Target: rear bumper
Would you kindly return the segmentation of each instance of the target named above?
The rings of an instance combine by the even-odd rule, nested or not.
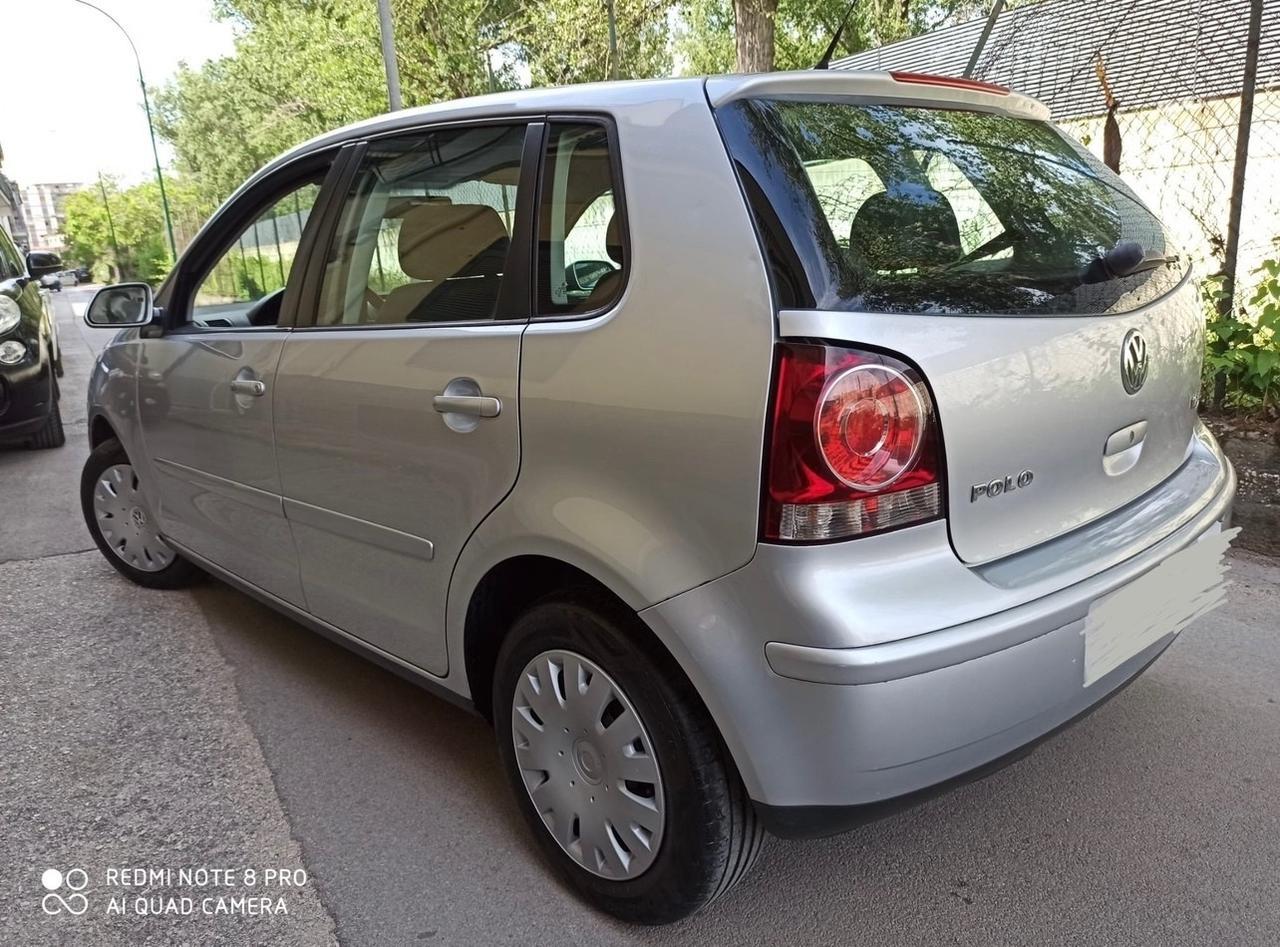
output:
[[[745,568],[640,613],[677,656],[717,721],[753,799],[772,831],[790,835],[824,834],[873,817],[923,791],[1001,762],[1087,711],[1135,677],[1172,642],[1174,634],[1156,641],[1087,687],[1083,685],[1084,621],[1092,602],[1134,581],[1230,517],[1235,474],[1207,433],[1198,439],[1182,469],[1143,500],[1159,500],[1159,519],[1146,507],[1127,508],[1107,518],[1111,536],[1127,536],[1137,551],[1095,531],[1084,540],[1096,552],[1092,564],[1065,546],[1056,550],[1060,568],[1050,571],[1038,549],[980,570],[962,565],[950,550],[943,524],[932,524],[854,543],[798,549],[764,546]],[[876,633],[894,637],[867,642]]]

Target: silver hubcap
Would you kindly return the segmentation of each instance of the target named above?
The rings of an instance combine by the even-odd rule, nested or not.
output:
[[[138,479],[131,465],[123,464],[110,467],[101,474],[94,490],[94,511],[99,529],[108,545],[121,560],[142,571],[159,572],[173,562],[175,554],[161,539],[138,486]]]
[[[549,831],[566,853],[591,873],[614,881],[637,877],[651,865],[661,845],[664,821],[664,802],[659,768],[648,734],[626,695],[600,667],[577,653],[553,649],[536,656],[522,671],[513,700],[512,729],[516,758],[526,790]]]

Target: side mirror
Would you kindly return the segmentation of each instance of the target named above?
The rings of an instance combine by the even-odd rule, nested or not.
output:
[[[84,319],[88,326],[116,328],[144,325],[151,321],[153,301],[150,286],[144,283],[124,283],[106,287],[98,291],[86,309]]]
[[[58,254],[45,251],[32,251],[27,254],[26,258],[27,270],[31,277],[37,279],[44,276],[62,271],[63,267],[62,261]]]
[[[613,272],[616,268],[608,262],[597,260],[580,260],[572,263],[567,269],[566,280],[572,287],[586,291],[591,291],[604,276]]]

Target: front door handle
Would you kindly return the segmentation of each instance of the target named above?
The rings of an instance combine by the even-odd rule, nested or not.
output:
[[[433,406],[436,412],[443,414],[457,414],[483,418],[494,418],[499,416],[501,409],[501,402],[497,398],[479,395],[457,395],[441,394],[433,397]]]
[[[234,394],[247,396],[260,397],[266,394],[266,385],[263,381],[255,379],[237,378],[230,383],[230,389]]]

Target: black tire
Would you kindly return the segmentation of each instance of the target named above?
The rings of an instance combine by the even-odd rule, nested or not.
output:
[[[60,394],[56,380],[52,380],[52,390],[51,407],[45,425],[29,439],[28,446],[32,449],[51,449],[60,447],[65,444],[66,438],[60,411]]]
[[[764,832],[723,741],[693,688],[668,655],[643,637],[651,634],[625,606],[592,589],[539,601],[516,621],[501,648],[495,669],[493,714],[501,758],[518,805],[540,848],[562,877],[593,906],[623,920],[643,924],[664,924],[689,916],[727,891],[749,871],[762,847]],[[650,736],[660,768],[666,813],[659,851],[651,866],[633,880],[608,880],[585,870],[560,847],[536,811],[520,774],[513,744],[511,715],[518,679],[530,659],[551,648],[572,651],[595,662],[625,692]]]
[[[148,588],[171,589],[183,588],[197,582],[204,574],[193,564],[177,553],[171,563],[162,570],[150,572],[136,568],[123,560],[110,546],[102,533],[94,513],[94,491],[99,477],[112,466],[132,463],[118,440],[112,438],[103,442],[91,452],[83,469],[80,488],[82,510],[88,530],[105,558],[117,571],[135,583]]]

